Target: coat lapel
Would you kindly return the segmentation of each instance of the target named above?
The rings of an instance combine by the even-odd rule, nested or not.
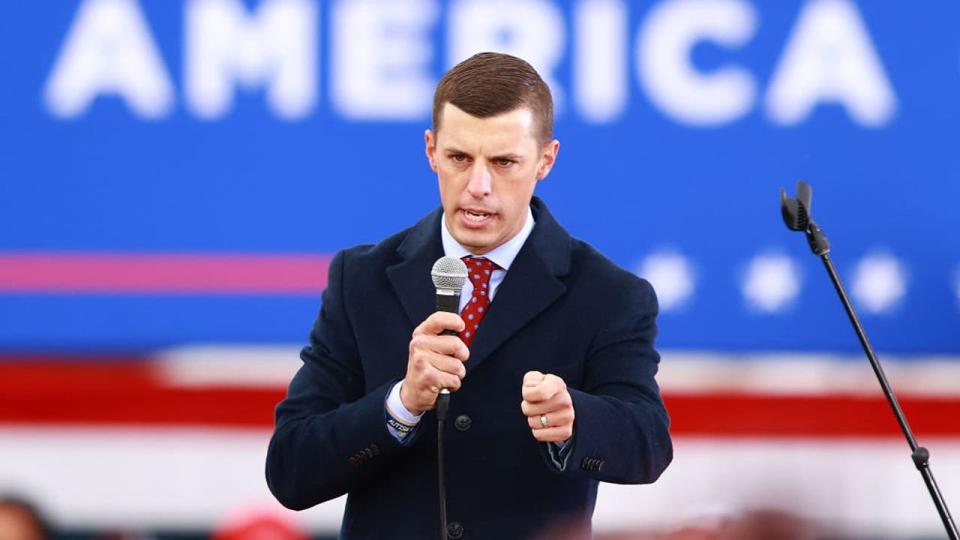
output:
[[[472,346],[470,359],[467,363],[468,370],[474,370],[501,345],[560,297],[567,289],[560,277],[568,273],[570,260],[571,238],[559,225],[537,197],[532,202],[536,224],[530,236],[514,261],[496,292],[488,313],[481,323]]]
[[[410,233],[397,249],[403,260],[397,264],[390,266],[386,269],[388,278],[401,302],[414,328],[436,310],[436,293],[430,274],[434,262],[444,254],[440,237],[440,219],[442,215],[442,209],[437,209],[429,214],[412,228]]]

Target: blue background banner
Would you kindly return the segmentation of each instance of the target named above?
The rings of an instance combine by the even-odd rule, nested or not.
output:
[[[771,2],[721,1],[438,2],[184,1],[91,0],[5,3],[0,21],[0,253],[13,256],[149,254],[327,255],[354,244],[374,242],[408,225],[439,204],[436,183],[423,155],[423,131],[429,127],[431,90],[445,69],[473,52],[495,48],[529,58],[551,84],[558,100],[559,164],[537,190],[563,225],[623,266],[653,280],[662,298],[661,347],[726,351],[814,350],[857,351],[858,345],[822,266],[781,222],[777,190],[804,178],[814,186],[814,215],[833,243],[835,261],[878,349],[901,353],[960,354],[960,177],[960,46],[956,29],[960,5],[820,0]],[[0,349],[7,351],[148,350],[181,344],[302,342],[319,306],[319,293],[99,291],[24,288],[0,282]]]

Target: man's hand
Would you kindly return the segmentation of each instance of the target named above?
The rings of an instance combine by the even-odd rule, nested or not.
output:
[[[530,371],[525,374],[523,381],[521,410],[528,419],[528,424],[531,429],[535,439],[542,442],[562,442],[567,440],[572,436],[575,416],[572,400],[565,383],[560,377],[550,374],[544,374],[537,371]]]
[[[444,388],[452,392],[459,389],[466,371],[463,363],[469,358],[469,349],[457,335],[439,335],[445,330],[460,332],[466,325],[459,315],[446,312],[435,312],[414,330],[409,346],[407,371],[400,390],[401,401],[406,409],[416,415],[434,408],[438,393]]]

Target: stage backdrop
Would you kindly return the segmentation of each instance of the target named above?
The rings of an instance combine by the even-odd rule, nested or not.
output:
[[[814,186],[813,214],[833,243],[835,261],[877,349],[913,372],[917,396],[934,388],[958,411],[957,391],[944,373],[955,374],[960,344],[960,44],[956,36],[960,7],[954,1],[913,4],[835,0],[492,1],[370,0],[64,0],[3,3],[0,23],[0,352],[17,370],[43,359],[107,363],[136,371],[148,359],[166,358],[188,371],[196,358],[215,361],[236,386],[237,358],[285,359],[292,368],[319,306],[329,260],[338,249],[376,241],[413,223],[439,204],[436,181],[423,156],[423,131],[430,127],[432,89],[446,69],[477,51],[498,50],[526,57],[549,82],[556,102],[559,161],[537,191],[568,230],[655,285],[661,302],[659,346],[690,369],[672,379],[678,392],[743,390],[745,365],[763,373],[751,390],[830,394],[837,369],[847,369],[860,348],[820,263],[800,236],[781,224],[778,190],[805,179]],[[219,421],[155,411],[81,415],[9,401],[6,422],[143,421],[155,414],[171,423]],[[764,435],[779,428],[773,420],[765,428],[691,427],[675,415],[680,433]],[[264,428],[289,372],[285,367],[250,422]],[[868,372],[859,372],[840,391],[872,392]],[[792,434],[807,437],[832,412],[825,404],[822,414]],[[960,433],[955,418],[941,433],[953,437]],[[824,375],[810,383],[808,368],[816,364]],[[7,377],[10,392],[30,378]],[[897,436],[892,421],[879,431]],[[84,514],[67,504],[66,516]]]

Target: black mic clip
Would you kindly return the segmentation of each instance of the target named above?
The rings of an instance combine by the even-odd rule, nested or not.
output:
[[[795,198],[789,197],[784,189],[780,189],[781,210],[782,216],[787,227],[791,230],[804,232],[810,247],[814,254],[821,257],[830,252],[830,244],[821,228],[811,218],[812,190],[810,185],[802,180],[797,182],[797,194]]]

